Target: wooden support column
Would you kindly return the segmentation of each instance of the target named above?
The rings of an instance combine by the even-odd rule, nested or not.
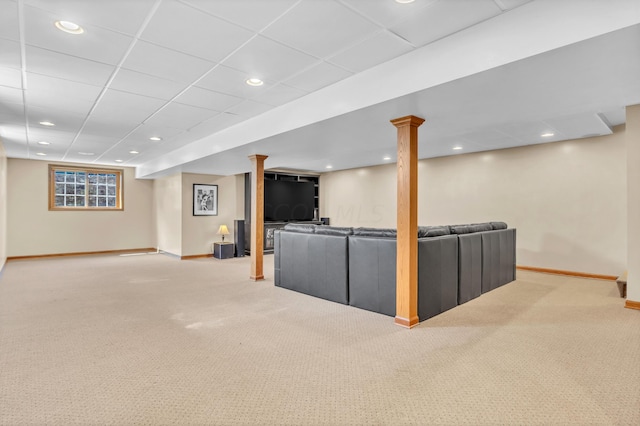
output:
[[[252,163],[251,178],[251,240],[250,244],[251,268],[250,279],[255,281],[264,280],[263,269],[263,255],[264,247],[263,243],[264,221],[264,160],[268,157],[264,155],[251,155],[249,157]]]
[[[625,307],[640,310],[640,242],[637,237],[640,233],[640,104],[626,107],[626,115],[625,136],[626,140],[627,206],[627,286]]]
[[[418,304],[417,295],[418,272],[417,231],[418,182],[417,178],[418,158],[418,128],[425,120],[415,116],[405,116],[390,121],[397,129],[398,150],[397,155],[397,253],[396,276],[396,311],[395,324],[409,328],[419,324],[417,309]]]

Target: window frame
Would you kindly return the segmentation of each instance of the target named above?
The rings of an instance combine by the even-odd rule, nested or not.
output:
[[[123,180],[124,170],[120,169],[89,167],[61,165],[49,164],[49,186],[48,184],[49,198],[48,203],[49,211],[124,211],[124,184]],[[85,206],[55,206],[56,188],[56,172],[83,172],[87,175],[92,174],[116,174],[116,207],[98,206],[88,206],[88,200],[89,194],[88,183],[85,184]]]

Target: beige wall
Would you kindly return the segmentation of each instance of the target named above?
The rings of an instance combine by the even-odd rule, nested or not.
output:
[[[220,225],[226,224],[231,234],[225,237],[225,241],[233,241],[234,219],[237,219],[237,176],[221,176],[184,173],[182,177],[182,256],[196,255],[212,253],[213,243],[221,241],[221,236],[216,234]],[[193,184],[218,185],[218,216],[193,216]]]
[[[423,160],[419,164],[419,225],[429,225],[480,222],[493,220],[504,221],[518,230],[517,245],[517,264],[522,265],[612,275],[618,275],[626,266],[626,171],[624,127],[618,127],[612,136],[584,139],[517,148]],[[396,165],[374,167],[327,173],[321,176],[321,216],[330,217],[332,225],[396,227]]]
[[[124,168],[124,211],[48,211],[48,162],[42,161],[18,159],[8,159],[7,175],[7,257],[35,255],[133,249],[155,247],[156,243],[152,211],[153,205],[153,181],[135,179],[134,168]]]
[[[185,173],[156,179],[154,186],[154,200],[156,215],[158,247],[161,251],[167,252],[178,256],[189,256],[211,254],[214,242],[221,241],[221,236],[216,234],[220,225],[226,224],[231,234],[225,237],[225,241],[233,241],[234,219],[242,218],[243,212],[244,180],[234,176],[223,176]],[[193,188],[194,184],[218,185],[218,214],[214,216],[193,216]]]
[[[172,176],[156,179],[153,186],[154,190],[154,211],[156,227],[157,247],[159,250],[179,256],[182,255],[182,178],[182,174],[177,174]]]
[[[5,150],[1,140],[0,141],[0,272],[2,269],[6,261],[7,253],[6,245],[7,239],[7,219],[6,221],[7,213],[7,159]]]

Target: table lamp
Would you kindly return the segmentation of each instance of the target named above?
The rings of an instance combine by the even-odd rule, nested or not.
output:
[[[229,235],[230,233],[226,225],[220,225],[219,230],[218,228],[217,234],[223,235],[222,236],[222,242],[224,242],[224,239],[225,235]]]

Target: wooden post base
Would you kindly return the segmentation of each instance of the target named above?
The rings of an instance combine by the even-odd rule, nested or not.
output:
[[[419,319],[417,316],[413,317],[410,319],[403,318],[398,316],[396,316],[394,321],[396,325],[407,328],[411,328],[415,326],[419,323]]]
[[[250,280],[255,281],[260,281],[265,279],[263,274],[259,276],[250,276]]]

